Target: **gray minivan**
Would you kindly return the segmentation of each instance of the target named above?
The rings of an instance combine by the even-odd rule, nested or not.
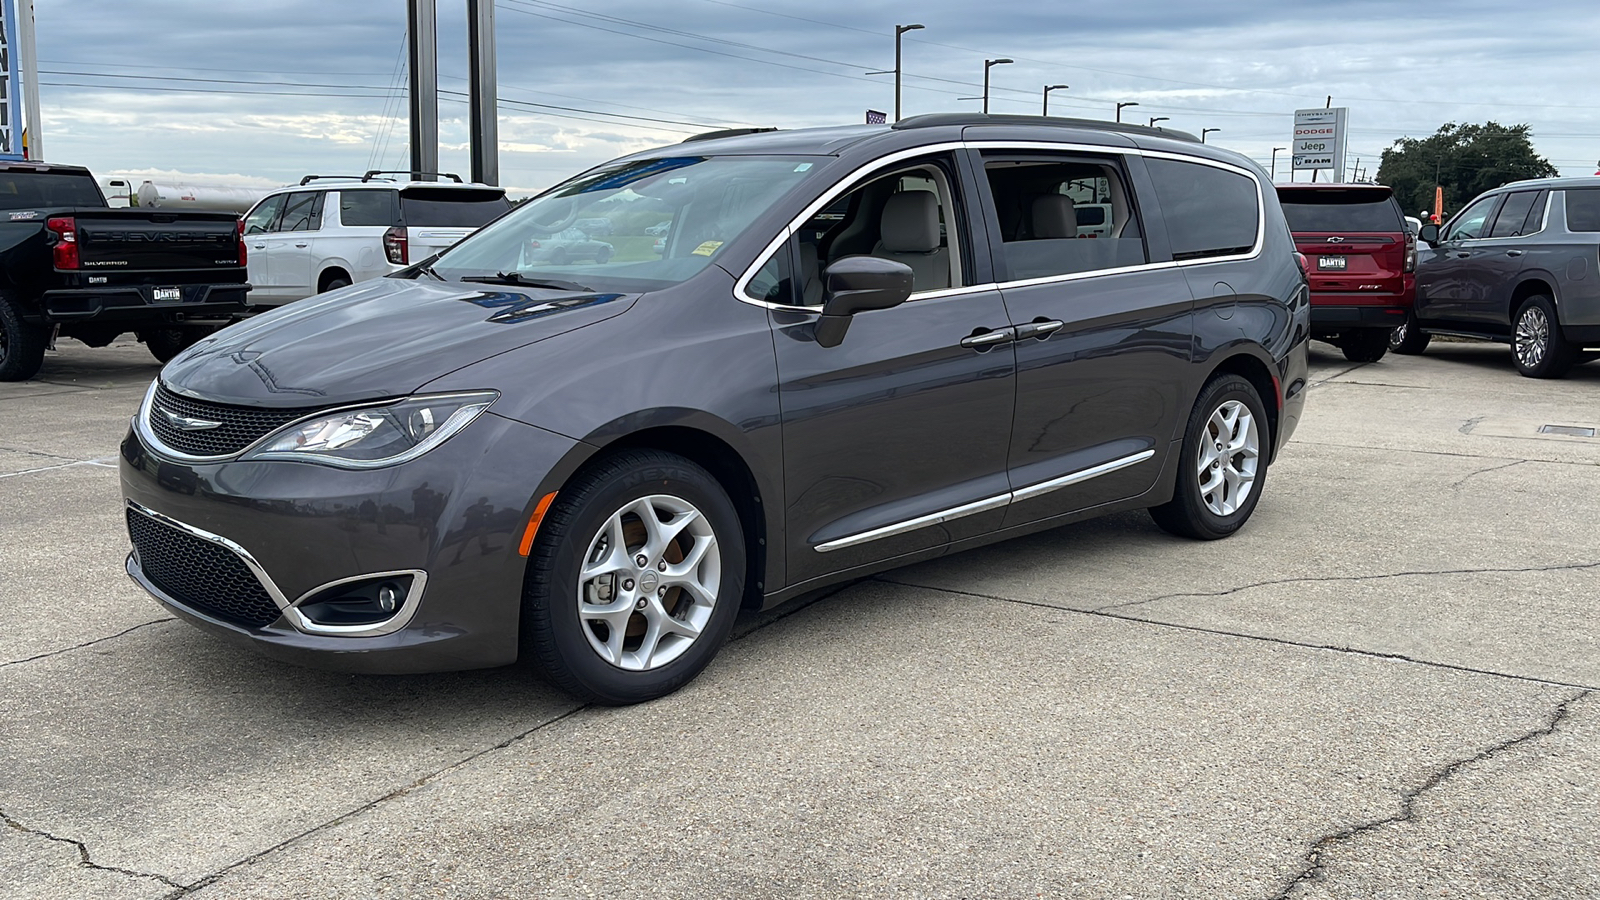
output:
[[[1600,272],[1594,272],[1600,261],[1600,177],[1543,178],[1512,183],[1480,195],[1445,226],[1423,225],[1416,275],[1416,301],[1412,315],[1391,336],[1391,350],[1406,354],[1421,354],[1434,334],[1452,334],[1511,343],[1518,371],[1531,378],[1562,378],[1574,364],[1600,357]]]

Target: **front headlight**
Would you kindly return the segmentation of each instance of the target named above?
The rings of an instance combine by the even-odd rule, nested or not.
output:
[[[297,460],[350,468],[375,468],[405,462],[424,454],[464,428],[497,399],[497,391],[414,397],[381,406],[339,411],[288,426],[273,434],[243,458],[249,460]]]

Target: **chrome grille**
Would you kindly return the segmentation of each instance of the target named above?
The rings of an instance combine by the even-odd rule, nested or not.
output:
[[[146,578],[167,595],[185,605],[220,619],[251,627],[262,627],[276,620],[281,613],[265,588],[239,556],[227,548],[170,526],[129,507],[126,513],[128,529],[138,565]]]
[[[171,449],[194,456],[225,456],[237,453],[284,425],[326,407],[273,408],[240,406],[208,402],[185,397],[158,384],[147,418],[148,425],[159,440]],[[218,423],[216,427],[193,430],[180,429],[168,416],[169,412],[178,417]]]

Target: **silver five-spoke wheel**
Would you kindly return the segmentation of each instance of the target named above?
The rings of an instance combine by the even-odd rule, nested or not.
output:
[[[589,646],[607,663],[627,671],[646,671],[664,666],[681,656],[703,632],[715,609],[722,573],[717,537],[706,516],[690,502],[672,495],[656,494],[631,501],[610,516],[589,543],[578,577],[578,617]]]
[[[1260,462],[1260,441],[1257,423],[1249,408],[1237,400],[1228,400],[1215,409],[1209,418],[1199,443],[1196,480],[1201,499],[1209,510],[1217,516],[1228,516],[1239,510],[1249,497],[1254,487]]]
[[[1536,305],[1529,305],[1523,311],[1517,322],[1514,341],[1514,351],[1518,360],[1525,369],[1535,369],[1543,360],[1549,347],[1550,335],[1550,322],[1543,309]]]

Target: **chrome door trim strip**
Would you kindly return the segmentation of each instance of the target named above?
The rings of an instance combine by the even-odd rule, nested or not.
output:
[[[813,547],[817,552],[824,553],[853,546],[1010,505],[1011,503],[1039,496],[1147,461],[1155,456],[1155,449],[1150,449],[1013,491],[825,542]]]
[[[1060,477],[1042,482],[1013,491],[1012,497],[1013,502],[1029,499],[1140,463],[1155,456],[1155,449],[1145,451],[1091,467]]]

